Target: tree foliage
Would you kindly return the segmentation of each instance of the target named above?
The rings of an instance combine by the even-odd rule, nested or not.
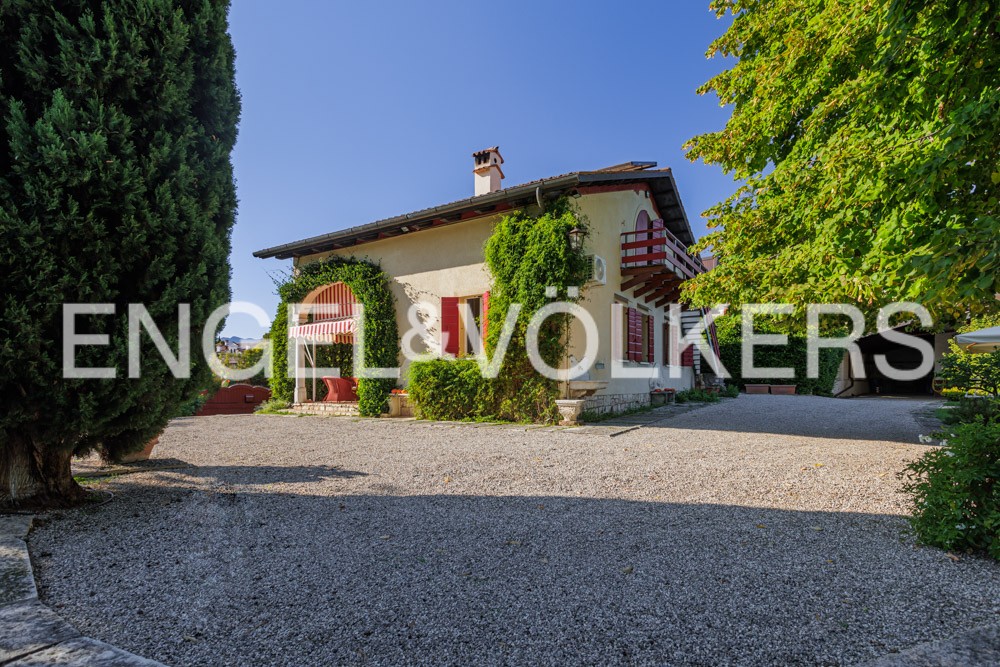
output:
[[[1000,350],[989,353],[971,353],[961,350],[953,339],[949,341],[950,351],[942,355],[939,375],[944,382],[946,387],[959,389],[965,391],[979,391],[995,396],[1000,396]],[[1000,314],[992,316],[985,316],[973,319],[966,325],[959,329],[960,333],[969,332],[989,327],[1000,326]]]
[[[719,259],[719,267],[685,284],[685,292],[696,304],[768,302],[846,302],[869,308],[900,299],[922,302],[941,318],[998,308],[993,295],[1000,291],[1000,240],[998,210],[1000,135],[1000,10],[995,0],[772,0],[715,0],[711,5],[719,15],[732,14],[731,28],[711,45],[707,55],[735,56],[739,63],[710,80],[698,92],[716,92],[722,104],[732,106],[732,115],[724,130],[695,137],[687,145],[688,157],[719,165],[741,183],[734,195],[706,212],[713,230],[696,248],[711,249]]]
[[[67,0],[51,3],[8,0],[0,3],[0,183],[0,274],[5,276],[0,301],[0,393],[5,399],[0,421],[0,501],[72,502],[82,494],[70,475],[69,457],[97,448],[111,458],[136,448],[158,432],[186,398],[208,379],[208,368],[196,353],[191,380],[176,381],[144,335],[141,378],[127,379],[127,305],[143,303],[175,351],[178,343],[178,303],[190,303],[192,331],[199,332],[209,313],[228,300],[230,232],[237,203],[229,155],[236,141],[239,99],[234,80],[234,52],[227,31],[228,2],[221,0],[150,0],[140,3]],[[76,355],[77,366],[118,368],[118,380],[62,379],[62,307],[63,303],[115,303],[116,316],[78,317],[77,332],[110,334],[110,345],[82,348]]]

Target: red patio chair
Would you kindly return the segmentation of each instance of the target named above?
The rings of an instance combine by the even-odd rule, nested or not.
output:
[[[356,390],[356,378],[332,377],[321,377],[328,390],[323,402],[354,402],[358,401],[358,396]]]

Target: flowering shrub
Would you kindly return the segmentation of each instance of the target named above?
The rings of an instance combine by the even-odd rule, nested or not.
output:
[[[900,475],[905,480],[903,491],[913,497],[913,512],[910,523],[919,540],[925,544],[951,550],[968,550],[985,552],[1000,561],[1000,423],[996,419],[959,424],[948,435],[941,448],[930,451],[918,460],[910,463]]]

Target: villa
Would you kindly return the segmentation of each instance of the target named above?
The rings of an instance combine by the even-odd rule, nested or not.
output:
[[[598,356],[588,375],[569,386],[573,396],[586,397],[586,409],[598,412],[618,411],[649,404],[651,387],[686,389],[705,381],[710,369],[702,367],[700,351],[695,345],[682,350],[680,367],[668,372],[670,339],[666,307],[677,302],[681,283],[706,270],[702,260],[686,251],[695,240],[672,173],[653,162],[630,162],[592,171],[580,171],[504,188],[503,160],[497,146],[474,153],[474,197],[254,252],[257,258],[292,259],[295,268],[333,256],[347,256],[372,260],[390,277],[400,332],[407,330],[410,304],[428,302],[439,305],[441,316],[434,333],[442,337],[445,352],[459,357],[475,352],[473,340],[463,331],[458,308],[470,308],[477,321],[486,310],[491,286],[483,249],[498,219],[518,208],[535,214],[556,198],[567,197],[588,228],[583,244],[592,264],[591,279],[582,288],[580,305],[595,318],[599,335]],[[314,342],[343,343],[352,341],[354,296],[346,285],[339,283],[318,288],[304,300],[319,307],[309,319],[289,323],[290,354],[297,358],[296,402],[304,401],[307,375],[306,360],[316,359],[309,349]],[[578,322],[574,324],[568,356],[583,359],[584,333]],[[650,378],[612,378],[613,361],[625,368],[646,368]],[[681,322],[685,332],[702,318],[701,310],[684,311]],[[401,353],[399,361],[405,378],[406,362]]]

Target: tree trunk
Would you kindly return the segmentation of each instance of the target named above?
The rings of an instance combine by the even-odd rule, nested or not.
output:
[[[0,450],[0,506],[35,507],[68,507],[83,501],[86,493],[73,479],[71,469],[72,449],[35,442],[21,434],[13,434]]]

